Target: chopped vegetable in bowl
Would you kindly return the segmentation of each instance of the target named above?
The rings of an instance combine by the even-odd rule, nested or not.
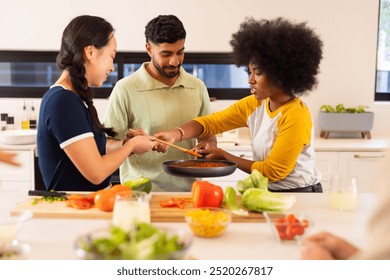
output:
[[[134,230],[127,232],[118,227],[113,227],[97,230],[80,237],[76,242],[76,254],[83,259],[109,259],[113,260],[117,259],[148,260],[168,260],[183,259],[187,250],[191,244],[191,235],[184,232],[166,229],[161,229],[147,223],[138,223]]]
[[[298,214],[290,213],[272,213],[262,212],[271,228],[277,241],[281,242],[288,241],[300,242],[307,234],[309,229],[313,225],[311,221],[302,213]]]
[[[207,238],[220,236],[226,229],[231,220],[231,216],[229,212],[224,209],[220,208],[198,208],[191,210],[187,211],[185,215],[185,219],[190,228],[195,235],[201,237],[207,237]]]

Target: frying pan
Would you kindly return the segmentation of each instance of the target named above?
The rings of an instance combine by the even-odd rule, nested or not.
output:
[[[166,173],[174,176],[187,177],[219,177],[229,175],[233,173],[237,169],[237,164],[233,162],[221,160],[197,159],[195,160],[179,160],[167,161],[163,162],[163,168]],[[193,167],[173,166],[172,164],[192,162],[194,161],[197,162],[217,162],[226,164],[226,166],[216,167]]]

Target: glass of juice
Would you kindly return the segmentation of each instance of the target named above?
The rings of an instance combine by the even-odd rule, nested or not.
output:
[[[114,226],[120,227],[127,231],[129,231],[133,228],[135,224],[139,222],[143,222],[150,223],[151,221],[150,211],[149,196],[148,194],[142,191],[136,191],[134,190],[130,192],[126,191],[118,193],[115,198],[115,203],[114,205],[112,222]]]
[[[354,210],[358,207],[359,201],[358,186],[358,182],[357,177],[349,175],[337,175],[332,177],[331,185],[329,191],[329,204],[331,208],[336,210],[343,211],[350,211]]]

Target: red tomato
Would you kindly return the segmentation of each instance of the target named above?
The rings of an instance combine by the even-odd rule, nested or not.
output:
[[[303,235],[306,227],[308,227],[308,220],[304,219],[301,222],[300,220],[296,218],[294,214],[290,214],[283,218],[277,219],[274,223],[276,228],[278,232],[279,238],[282,240],[292,240],[294,239],[296,235]]]
[[[309,224],[308,225],[308,220],[307,219],[303,219],[300,224],[302,224],[300,225],[304,228],[307,228]]]
[[[192,186],[192,202],[194,207],[219,207],[221,204],[223,200],[223,191],[221,187],[210,183],[211,182],[205,181],[195,181]]]
[[[109,190],[99,190],[98,192],[97,190],[94,200],[95,204],[97,208],[103,211],[112,211],[114,206],[115,200],[115,193]]]
[[[297,225],[292,226],[291,232],[295,235],[303,235],[304,232],[304,228],[300,225],[299,224]]]

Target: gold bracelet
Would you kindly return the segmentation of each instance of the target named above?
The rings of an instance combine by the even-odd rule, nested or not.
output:
[[[182,140],[185,134],[184,130],[183,129],[179,127],[175,127],[176,130],[177,128],[180,132],[181,136],[179,140],[178,141],[178,142]]]

